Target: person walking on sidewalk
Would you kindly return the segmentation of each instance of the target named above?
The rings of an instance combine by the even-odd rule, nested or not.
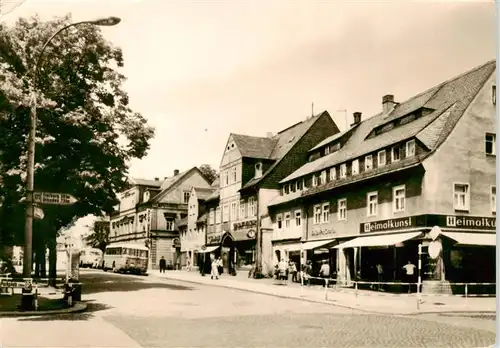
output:
[[[320,277],[324,279],[325,281],[325,287],[327,286],[327,282],[330,277],[330,268],[329,264],[327,260],[324,260],[320,269]]]
[[[160,273],[165,273],[167,267],[166,265],[166,261],[164,257],[165,256],[162,256],[159,262],[159,265]]]
[[[407,288],[408,286],[408,293],[411,293],[411,283],[415,282],[414,281],[414,277],[416,266],[409,260],[407,264],[406,265],[402,267],[405,271],[405,277],[404,281],[408,283]]]
[[[384,281],[384,272],[383,267],[380,262],[376,265],[377,275],[377,289],[380,291],[384,291],[382,282]]]
[[[217,260],[218,274],[221,275],[222,275],[223,271],[223,262],[221,256],[219,256]]]
[[[217,280],[219,276],[219,264],[218,259],[214,259],[212,262],[211,267],[211,279],[214,279],[214,276],[216,280]]]
[[[287,275],[288,265],[284,258],[278,263],[279,274],[280,280],[286,281],[287,279]]]
[[[290,265],[289,270],[290,268],[290,272],[292,275],[292,282],[297,282],[297,267],[295,262],[294,261],[290,261]]]

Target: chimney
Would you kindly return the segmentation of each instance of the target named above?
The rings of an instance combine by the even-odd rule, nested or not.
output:
[[[389,95],[384,95],[382,99],[383,113],[387,115],[388,114],[389,114],[397,103],[394,102],[394,95],[387,94]]]
[[[159,178],[157,177],[154,178],[155,181],[159,181]]]
[[[178,175],[179,174],[179,170],[177,169],[175,169],[174,172],[174,176]]]
[[[273,136],[273,132],[267,132],[266,134],[267,138],[272,138]]]
[[[361,121],[361,117],[362,113],[360,112],[354,112],[353,115],[354,122],[351,124],[351,128],[352,127],[360,123]]]

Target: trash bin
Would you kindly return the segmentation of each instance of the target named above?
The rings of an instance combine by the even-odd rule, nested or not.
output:
[[[31,311],[35,310],[34,300],[35,298],[35,294],[30,290],[23,288],[22,290],[20,308],[21,311]]]
[[[72,297],[73,295],[73,301],[81,301],[82,284],[80,283],[74,283],[72,284],[71,284],[73,288]]]

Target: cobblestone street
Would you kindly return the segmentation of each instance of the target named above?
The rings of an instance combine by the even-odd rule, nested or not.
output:
[[[60,316],[2,320],[3,347],[49,346],[56,347],[82,346],[97,347],[186,347],[190,346],[219,347],[246,347],[265,346],[316,347],[320,346],[337,347],[481,347],[491,345],[495,342],[495,322],[491,316],[476,317],[470,313],[465,316],[449,315],[396,316],[368,314],[345,308],[210,286],[193,284],[151,277],[126,276],[94,271],[81,273],[84,286],[84,299],[90,307],[86,313]],[[31,330],[32,335],[23,335],[24,330]]]

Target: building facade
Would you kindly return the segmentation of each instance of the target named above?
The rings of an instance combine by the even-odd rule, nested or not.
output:
[[[121,242],[136,243],[149,246],[150,263],[153,268],[158,268],[159,259],[164,256],[169,267],[177,267],[180,263],[181,247],[178,229],[176,225],[177,221],[187,216],[189,201],[192,187],[209,188],[210,184],[196,166],[184,172],[174,171],[174,175],[161,181],[159,179],[151,180],[131,179],[132,187],[120,194],[120,203],[115,212],[110,218],[110,244]]]
[[[216,256],[221,255],[227,273],[245,266],[250,268],[255,262],[264,274],[272,272],[273,265],[271,248],[273,231],[267,210],[267,203],[279,193],[279,181],[291,173],[307,161],[306,150],[339,130],[326,111],[293,125],[274,135],[270,134],[266,137],[257,137],[235,134],[230,134],[221,160],[220,171],[220,182],[217,198],[213,195],[207,199],[208,209],[207,242],[207,250],[214,252]]]
[[[421,247],[422,275],[425,289],[433,291],[450,291],[449,282],[495,282],[495,239],[496,189],[495,185],[496,111],[495,61],[483,65],[432,88],[402,103],[396,103],[392,95],[383,96],[382,113],[362,121],[360,113],[354,113],[354,122],[349,130],[325,140],[310,150],[309,162],[281,181],[281,195],[269,203],[275,228],[287,236],[302,233],[302,243],[299,250],[302,262],[311,259],[317,268],[324,259],[330,262],[333,276],[348,283],[353,278],[372,280],[377,279],[376,264],[382,265],[385,281],[402,281],[402,267],[409,261],[417,266]],[[293,213],[301,211],[300,226],[293,225]]]

